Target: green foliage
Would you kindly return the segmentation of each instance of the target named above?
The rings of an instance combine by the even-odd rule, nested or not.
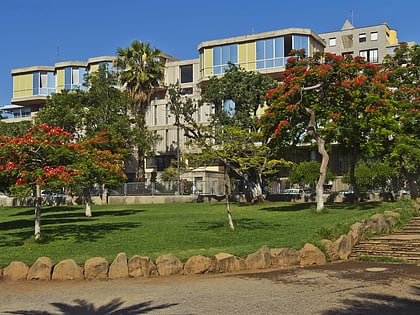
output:
[[[20,137],[27,132],[27,131],[30,127],[32,123],[31,121],[24,121],[12,123],[6,123],[2,121],[0,121],[0,135],[4,136],[13,137]]]
[[[185,132],[186,136],[190,138],[190,143],[200,149],[202,153],[187,157],[190,163],[194,160],[198,164],[210,164],[223,165],[230,176],[243,180],[251,187],[260,192],[249,196],[248,201],[260,199],[262,195],[262,175],[274,172],[278,166],[287,163],[282,159],[273,158],[268,146],[264,143],[256,125],[258,109],[263,105],[266,90],[276,85],[275,81],[269,77],[256,72],[246,71],[231,64],[223,77],[212,77],[207,83],[202,85],[202,98],[196,103],[189,99],[183,97],[179,85],[171,86],[167,89],[170,97],[170,111],[176,118],[176,122]],[[205,103],[214,105],[214,111],[205,124],[196,123],[194,113]],[[234,102],[234,108],[226,109],[223,103],[228,100]]]
[[[290,172],[289,177],[290,182],[299,184],[302,187],[309,187],[313,189],[315,187],[320,175],[320,171],[321,163],[314,160],[309,162],[302,162],[298,164],[294,164]],[[327,170],[326,180],[333,180],[335,177],[333,173],[329,170]]]
[[[133,118],[129,121],[133,124],[134,144],[137,148],[139,160],[143,160],[146,153],[152,153],[152,149],[155,142],[160,138],[147,128],[145,121],[146,112],[155,92],[155,88],[160,86],[164,79],[164,64],[163,64],[160,50],[151,47],[149,43],[144,43],[137,40],[133,40],[129,48],[117,48],[118,57],[114,65],[122,71],[118,72],[120,85],[126,90],[132,99],[130,114]],[[144,179],[144,168],[143,163],[138,163],[138,180]]]
[[[350,156],[350,182],[357,193],[358,189],[353,171],[358,159],[367,159],[373,156],[381,156],[400,141],[407,143],[405,137],[412,135],[415,148],[420,148],[418,124],[412,124],[419,119],[419,89],[414,89],[415,85],[410,88],[401,84],[405,78],[411,83],[419,81],[417,66],[401,73],[399,68],[402,62],[391,62],[389,66],[376,65],[366,62],[362,57],[340,56],[319,53],[310,58],[298,55],[289,59],[282,84],[268,92],[266,96],[269,107],[259,123],[266,138],[272,139],[271,143],[280,151],[285,147],[289,147],[307,140],[306,131],[309,115],[307,109],[313,110],[316,115],[316,130],[327,143],[337,142],[341,149]],[[407,152],[411,165],[419,165],[416,152],[412,154]],[[416,53],[410,56],[418,56],[418,47]],[[401,151],[406,150],[400,147]]]
[[[359,161],[355,169],[355,175],[357,184],[361,192],[365,193],[369,190],[396,191],[396,187],[392,185],[394,181],[391,180],[397,178],[397,169],[391,165],[387,162],[376,161],[374,162],[370,161],[366,162],[362,161]],[[350,183],[348,174],[343,177],[343,182]]]
[[[160,178],[163,181],[172,182],[170,181],[175,181],[177,178],[177,170],[175,167],[169,166],[171,167],[166,168],[161,175]]]
[[[128,256],[143,255],[155,259],[160,255],[171,253],[184,261],[194,255],[203,255],[209,257],[221,252],[227,252],[240,257],[245,257],[265,245],[271,248],[302,248],[306,242],[317,243],[322,238],[317,234],[320,229],[329,230],[334,228],[336,224],[351,223],[362,220],[377,212],[401,208],[401,202],[372,205],[362,204],[350,207],[343,205],[328,205],[328,214],[320,215],[312,212],[313,204],[279,203],[240,206],[236,204],[231,205],[234,213],[235,233],[230,230],[226,221],[226,212],[224,203],[210,203],[132,205],[93,206],[94,219],[85,217],[81,206],[49,207],[44,208],[43,238],[40,243],[32,240],[32,223],[33,209],[27,208],[3,207],[0,212],[0,241],[2,248],[0,259],[0,268],[15,260],[22,261],[30,265],[40,256],[50,257],[55,263],[65,259],[75,259],[77,263],[82,264],[88,259],[94,257],[104,257],[110,262],[121,252],[126,252]]]

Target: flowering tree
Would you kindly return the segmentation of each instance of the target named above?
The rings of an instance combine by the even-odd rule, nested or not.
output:
[[[32,126],[22,137],[0,137],[0,176],[4,184],[19,197],[26,197],[35,191],[35,239],[40,239],[41,197],[41,189],[49,188],[50,189],[66,187],[73,184],[80,184],[103,179],[98,175],[106,173],[123,179],[121,157],[96,147],[92,147],[89,142],[75,143],[71,141],[71,134],[57,127],[51,127],[45,124]],[[97,140],[90,140],[103,145],[105,142],[104,137],[100,135]],[[95,172],[90,168],[95,164]]]
[[[267,138],[271,138],[271,144],[278,148],[290,147],[306,141],[315,134],[318,138],[327,143],[336,142],[350,157],[350,182],[356,194],[360,195],[354,175],[354,169],[359,158],[364,157],[370,157],[381,150],[384,142],[380,140],[385,138],[392,134],[391,126],[396,114],[396,109],[393,103],[389,101],[393,91],[387,88],[388,73],[379,66],[366,62],[362,57],[340,56],[329,54],[317,53],[313,58],[306,58],[303,51],[297,51],[294,56],[289,59],[282,84],[268,92],[266,96],[269,106],[265,114],[260,121],[260,125]]]

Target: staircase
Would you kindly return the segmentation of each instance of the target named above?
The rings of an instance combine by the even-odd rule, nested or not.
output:
[[[385,236],[371,238],[365,241],[361,241],[356,245],[353,248],[350,258],[355,258],[361,256],[374,257],[390,257],[403,260],[408,263],[413,263],[420,264],[420,216],[418,216],[413,218],[404,228],[389,235]]]

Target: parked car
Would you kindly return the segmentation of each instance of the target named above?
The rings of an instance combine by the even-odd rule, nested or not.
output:
[[[48,197],[61,198],[65,197],[65,194],[61,192],[56,192],[44,190],[41,190],[41,197]]]
[[[2,192],[0,192],[0,198],[7,198],[8,196],[6,193]]]

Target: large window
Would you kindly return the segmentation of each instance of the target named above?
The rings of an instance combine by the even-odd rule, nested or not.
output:
[[[256,41],[256,68],[259,69],[277,67],[284,66],[285,62],[284,53],[284,37],[276,37],[278,38],[273,38],[261,40]]]
[[[366,61],[373,63],[378,63],[378,49],[373,49],[371,50],[364,50],[360,51],[360,56],[365,58]]]
[[[65,68],[65,90],[81,89],[83,88],[82,84],[84,79],[84,76],[86,72],[86,69],[81,67],[69,67]]]
[[[33,77],[33,95],[50,95],[55,92],[55,77],[53,72],[43,71],[39,71],[41,72],[34,72]]]
[[[180,82],[183,83],[188,83],[193,82],[193,65],[182,65],[184,66],[180,66]]]
[[[231,45],[226,45],[213,47],[213,74],[223,74],[228,67],[228,63],[230,62],[234,64],[238,64],[238,45],[236,44],[229,44]]]
[[[293,37],[293,49],[297,50],[304,49],[305,49],[306,55],[309,55],[309,36],[295,35]]]

